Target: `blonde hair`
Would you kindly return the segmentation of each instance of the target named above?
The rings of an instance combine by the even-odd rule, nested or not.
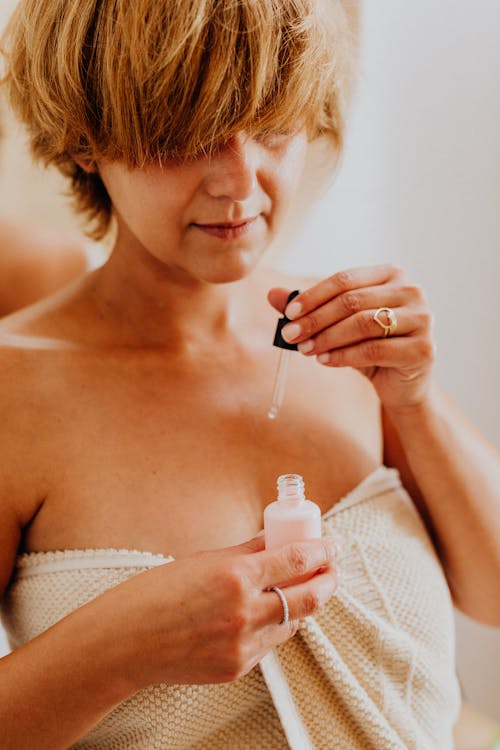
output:
[[[21,0],[1,41],[7,69],[3,80],[12,108],[27,127],[33,156],[48,165],[53,163],[69,178],[76,208],[93,221],[88,233],[98,240],[107,232],[112,214],[111,201],[98,173],[87,173],[74,160],[124,160],[131,168],[169,159],[183,160],[205,153],[243,129],[250,134],[280,132],[306,127],[310,141],[324,135],[337,150],[342,147],[347,105],[353,77],[357,37],[355,0],[124,0]]]

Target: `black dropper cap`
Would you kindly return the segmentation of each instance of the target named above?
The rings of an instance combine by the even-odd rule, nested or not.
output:
[[[284,349],[293,350],[298,351],[298,345],[289,343],[283,338],[281,332],[284,326],[292,321],[284,315],[283,317],[278,320],[275,336],[273,343],[274,346]],[[294,298],[300,294],[300,290],[294,290],[289,296],[285,308]]]

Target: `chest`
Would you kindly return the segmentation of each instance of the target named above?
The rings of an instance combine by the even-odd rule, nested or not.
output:
[[[83,371],[61,382],[50,421],[45,417],[45,436],[37,438],[37,453],[47,479],[46,499],[24,533],[23,551],[75,548],[134,548],[182,557],[197,550],[237,544],[261,530],[263,508],[276,497],[276,478],[283,473],[300,473],[304,478],[307,496],[325,511],[380,463],[381,445],[376,406],[366,395],[362,377],[347,370],[334,373],[297,357],[289,370],[285,403],[276,421],[267,418],[272,392],[273,359],[267,368],[249,358],[239,363],[208,360],[203,368],[184,368],[182,372],[142,364],[140,371],[128,362],[110,363],[109,368]]]

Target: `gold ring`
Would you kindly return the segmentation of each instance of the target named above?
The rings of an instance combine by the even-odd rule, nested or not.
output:
[[[396,315],[393,309],[387,307],[383,307],[378,309],[373,316],[373,320],[383,329],[384,333],[384,338],[390,335],[396,330],[397,324],[397,320]],[[388,322],[383,322],[379,317],[381,313],[385,314]]]

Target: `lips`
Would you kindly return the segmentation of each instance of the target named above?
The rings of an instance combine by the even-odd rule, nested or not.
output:
[[[228,222],[206,223],[196,223],[196,227],[197,226],[204,228],[210,228],[233,229],[241,227],[254,221],[256,217],[252,217],[236,222]]]
[[[250,233],[258,217],[254,217],[236,222],[225,222],[213,224],[193,224],[194,227],[199,230],[214,237],[225,240],[232,240],[241,238]]]

